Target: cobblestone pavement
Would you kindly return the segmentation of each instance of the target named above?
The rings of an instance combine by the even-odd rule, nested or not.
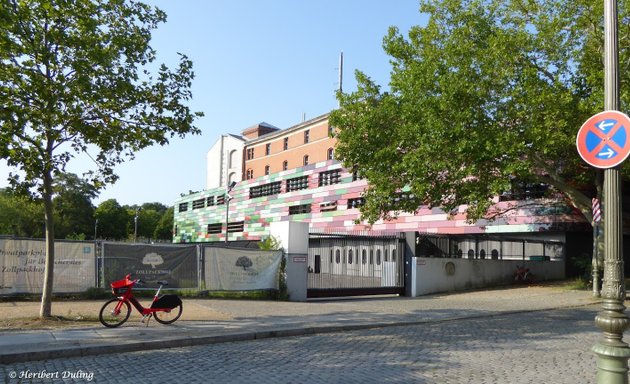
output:
[[[594,318],[600,307],[594,306],[496,315],[447,321],[439,320],[420,325],[396,326],[348,332],[271,339],[129,353],[0,365],[0,382],[15,383],[168,383],[303,383],[481,383],[533,383],[578,384],[595,382],[596,360],[590,349],[602,335],[594,325]],[[49,375],[49,379],[23,379],[29,376],[34,377]],[[22,379],[10,379],[16,375]]]

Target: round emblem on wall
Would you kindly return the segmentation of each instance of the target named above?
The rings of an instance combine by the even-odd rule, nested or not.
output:
[[[448,276],[451,276],[455,274],[455,264],[452,262],[447,262],[445,265],[445,271]]]

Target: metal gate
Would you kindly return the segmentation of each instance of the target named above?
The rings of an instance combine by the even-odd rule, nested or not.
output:
[[[307,298],[386,294],[404,294],[405,271],[404,238],[400,235],[382,235],[378,236],[364,235],[317,233],[311,233],[309,240]]]

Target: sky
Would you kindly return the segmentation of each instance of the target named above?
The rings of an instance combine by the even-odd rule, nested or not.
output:
[[[350,93],[356,89],[355,70],[361,70],[382,87],[387,88],[391,66],[382,48],[382,41],[390,26],[396,26],[405,36],[412,26],[426,24],[426,16],[419,14],[419,0],[319,0],[313,1],[277,0],[144,0],[149,4],[157,6],[167,13],[167,22],[159,26],[153,33],[151,45],[157,52],[157,61],[174,69],[178,61],[177,51],[186,54],[193,62],[195,77],[192,87],[193,99],[188,103],[192,111],[201,111],[206,115],[194,124],[202,131],[201,135],[190,135],[183,139],[173,138],[168,146],[155,146],[137,152],[134,160],[117,166],[114,172],[121,178],[114,184],[106,187],[94,201],[95,205],[112,198],[123,206],[157,201],[171,207],[180,195],[205,189],[206,162],[205,157],[210,147],[225,133],[240,134],[244,129],[264,121],[282,129],[301,123],[303,117],[310,119],[329,112],[338,105],[334,95],[339,86],[339,56],[343,51],[343,90]],[[96,167],[86,155],[71,160],[67,170],[78,174]],[[11,170],[4,161],[0,161],[0,188],[7,186],[7,175]]]

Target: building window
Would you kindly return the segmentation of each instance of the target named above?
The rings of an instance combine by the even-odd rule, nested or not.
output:
[[[250,160],[254,158],[254,148],[248,148],[246,152],[247,160]]]
[[[363,198],[351,198],[353,199],[348,199],[348,201],[347,208],[350,209],[354,208],[358,208],[364,205],[365,203],[365,199]]]
[[[238,221],[240,222],[234,222],[228,223],[227,228],[227,232],[230,233],[239,232],[243,232],[244,230],[244,222],[242,221]]]
[[[310,130],[305,130],[304,133],[304,144],[309,143],[310,139]]]
[[[305,166],[309,164],[309,156],[307,155],[305,155],[303,159],[303,165]]]
[[[321,188],[321,186],[331,185],[335,184],[340,183],[341,179],[340,180],[341,173],[342,172],[338,169],[334,170],[326,171],[319,173],[319,180],[318,184]]]
[[[265,153],[266,155],[270,155],[271,149],[271,144],[269,143],[267,143],[265,147]]]
[[[274,182],[266,184],[253,187],[250,188],[250,198],[255,198],[259,197],[272,195],[280,193],[281,187],[281,183],[280,181]]]
[[[179,212],[184,212],[188,210],[188,203],[186,202],[184,203],[180,203],[179,206]]]
[[[283,141],[283,146],[284,150],[287,150],[288,148],[288,141],[289,141],[288,137],[285,137]]]
[[[207,203],[206,201],[207,206],[214,206],[215,204],[215,198],[214,196],[210,196],[208,197],[207,198]]]
[[[328,133],[329,137],[334,137],[334,127],[329,125],[328,129]]]
[[[285,160],[283,163],[283,171],[289,170],[288,169],[288,161]]]
[[[248,169],[246,173],[246,179],[253,179],[253,171],[252,169]]]
[[[222,223],[215,223],[211,224],[208,224],[207,229],[207,233],[210,234],[221,234],[222,232]]]
[[[320,203],[320,211],[323,212],[332,211],[337,210],[337,202],[335,201],[330,201],[332,202]]]
[[[224,194],[222,195],[218,195],[216,198],[216,205],[221,205],[225,204],[225,196]]]
[[[312,212],[311,211],[311,205],[309,204],[301,204],[303,205],[298,205],[289,207],[289,214],[292,215],[308,213]]]
[[[206,199],[202,198],[200,199],[194,200],[192,204],[192,210],[204,208]]]
[[[228,167],[231,168],[235,167],[236,165],[236,158],[237,152],[236,150],[232,150],[229,154],[229,163]]]
[[[333,148],[329,148],[327,152],[327,159],[329,160],[333,160],[334,158],[334,150]]]
[[[309,185],[308,176],[304,176],[295,178],[287,179],[286,182],[286,192],[289,192],[303,189],[307,189]]]
[[[271,166],[267,165],[265,167],[265,175],[269,175],[270,171],[270,167]]]

